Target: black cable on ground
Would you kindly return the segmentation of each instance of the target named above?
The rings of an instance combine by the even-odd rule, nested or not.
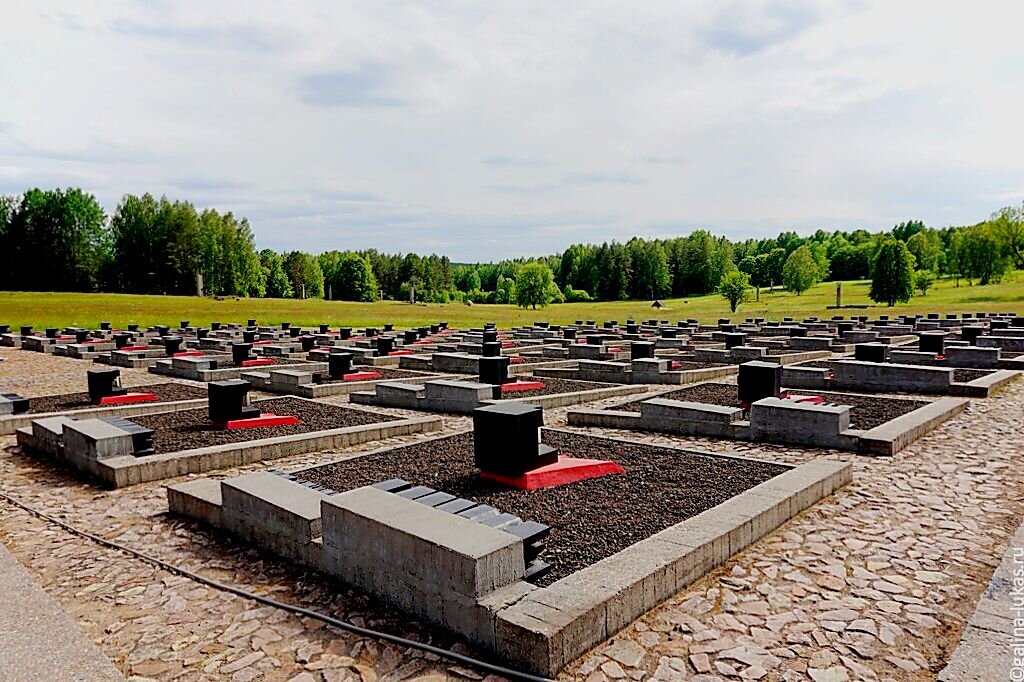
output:
[[[35,516],[60,527],[69,532],[110,548],[129,554],[168,571],[222,591],[269,606],[318,620],[342,630],[361,636],[385,641],[430,653],[488,672],[527,682],[553,682],[550,679],[514,670],[435,646],[363,627],[305,608],[281,602],[226,584],[172,564],[140,551],[80,529],[25,504],[4,492],[0,491],[0,498],[13,505]]]

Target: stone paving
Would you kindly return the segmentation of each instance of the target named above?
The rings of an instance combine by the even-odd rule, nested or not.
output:
[[[853,461],[854,483],[808,511],[575,663],[562,674],[565,679],[750,680],[929,680],[942,668],[1024,509],[1018,490],[1024,482],[1012,459],[1024,450],[1024,381],[1017,381],[993,400],[973,401],[968,413],[945,424],[893,458],[870,459],[841,453],[647,434],[655,442],[796,463],[820,456]],[[480,673],[401,647],[352,636],[320,623],[208,588],[72,535],[0,501],[0,540],[129,679],[338,681],[484,679]],[[110,492],[76,480],[65,472],[8,448],[14,440],[6,437],[0,459],[0,490],[80,527],[223,581],[361,624],[467,652],[467,648],[437,630],[414,622],[314,573],[301,572],[282,561],[167,514],[163,484],[149,484]],[[29,395],[78,390],[86,362],[7,349],[0,367],[0,389],[24,388]],[[295,469],[380,447],[375,445],[277,460],[275,466]],[[564,425],[566,409],[546,411],[548,426]],[[445,432],[468,428],[468,418],[445,419]],[[152,381],[147,373],[137,382],[133,370],[123,370],[126,385]],[[265,468],[255,465],[222,472],[224,476]],[[420,434],[390,441],[403,444],[428,437]],[[612,435],[636,438],[636,434],[608,431]]]

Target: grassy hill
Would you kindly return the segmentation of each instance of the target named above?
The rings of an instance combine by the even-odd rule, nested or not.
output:
[[[301,325],[326,323],[350,326],[377,325],[390,321],[400,327],[446,320],[453,326],[480,326],[487,320],[503,326],[527,324],[537,319],[566,324],[578,319],[617,320],[654,318],[672,320],[692,318],[710,322],[722,317],[763,317],[770,318],[870,314],[939,311],[943,312],[1014,311],[1024,313],[1024,272],[1015,272],[997,285],[955,287],[953,280],[940,280],[926,296],[916,296],[910,303],[889,308],[875,305],[867,297],[869,281],[842,282],[843,306],[864,306],[836,311],[827,307],[835,304],[835,282],[820,284],[800,296],[780,290],[761,292],[760,300],[742,304],[735,315],[730,314],[726,301],[717,294],[662,301],[667,307],[657,312],[645,301],[563,304],[533,311],[505,305],[417,304],[395,302],[355,303],[334,301],[281,299],[213,299],[192,297],[34,292],[0,292],[0,323],[17,325],[95,327],[103,319],[122,327],[128,323],[177,325],[180,320],[190,320],[193,324],[208,325],[210,321],[242,322],[251,317],[268,324],[286,321]]]

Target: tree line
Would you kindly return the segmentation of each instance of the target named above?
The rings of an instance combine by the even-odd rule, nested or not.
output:
[[[258,249],[248,219],[164,197],[125,195],[109,217],[94,196],[76,188],[45,190],[36,188],[15,196],[0,196],[0,288],[10,290],[97,291],[156,294],[316,298],[359,301],[379,299],[540,305],[569,301],[651,299],[707,294],[716,291],[784,287],[799,294],[821,281],[874,278],[881,252],[889,259],[894,241],[906,251],[912,286],[924,293],[937,276],[982,285],[998,281],[1009,269],[1024,268],[1024,206],[1003,208],[981,224],[934,229],[919,221],[906,221],[887,232],[820,230],[806,237],[788,230],[773,238],[732,241],[699,229],[683,237],[570,245],[561,254],[474,264],[453,264],[446,255],[387,254],[376,251],[279,252]]]

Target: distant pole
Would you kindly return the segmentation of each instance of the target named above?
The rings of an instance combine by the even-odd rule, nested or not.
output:
[[[842,307],[842,287],[841,282],[837,282],[836,289],[836,307],[837,309]]]

